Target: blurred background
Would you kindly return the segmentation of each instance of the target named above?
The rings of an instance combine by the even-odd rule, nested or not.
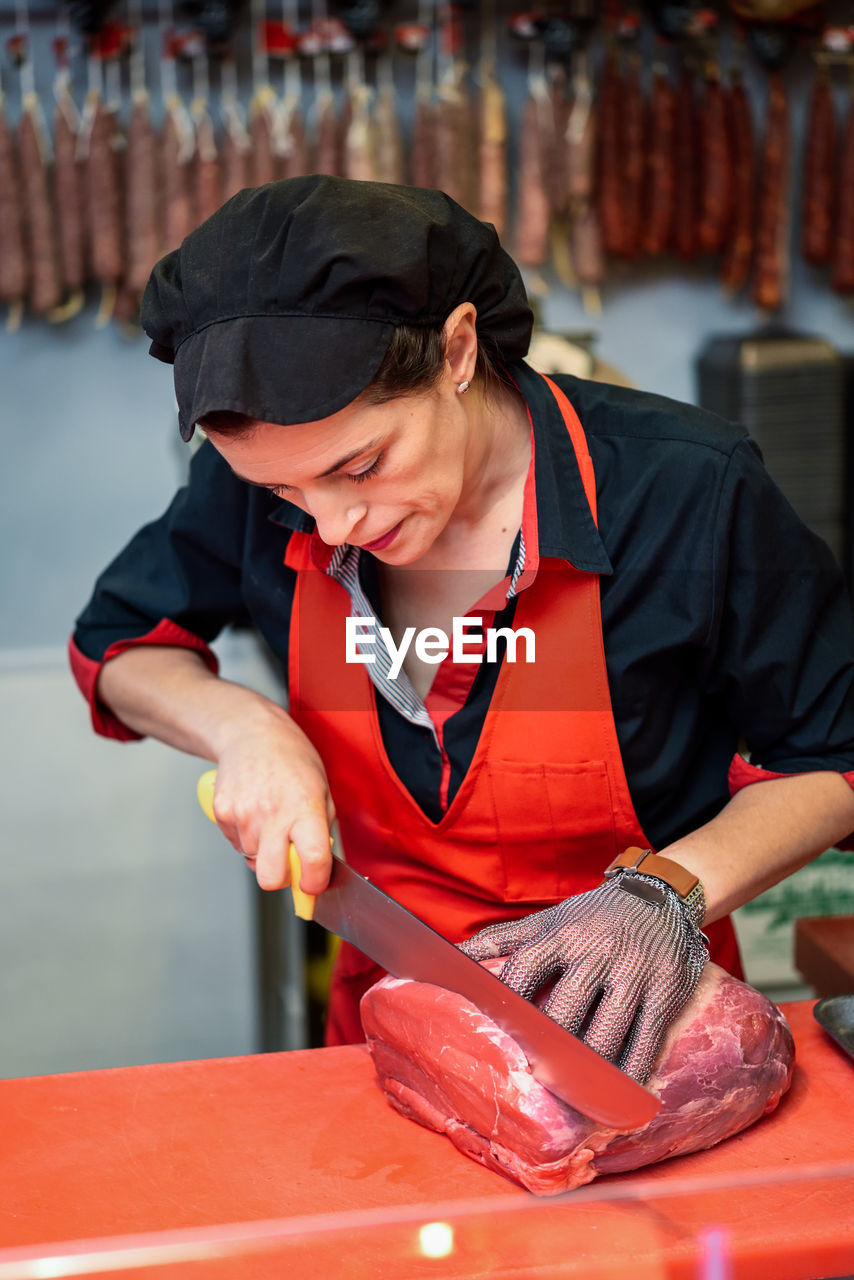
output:
[[[854,5],[847,3],[592,4],[547,2],[525,13],[499,2],[450,6],[426,0],[252,3],[0,0],[0,427],[3,465],[0,469],[0,749],[4,847],[0,867],[0,1077],[254,1052],[317,1041],[326,941],[296,931],[281,895],[260,895],[241,861],[198,810],[194,789],[202,764],[151,742],[121,746],[96,738],[66,665],[65,643],[98,572],[141,524],[161,511],[185,475],[190,450],[179,442],[170,370],[149,357],[135,317],[152,263],[234,190],[293,173],[319,171],[440,186],[495,225],[522,265],[539,320],[532,361],[540,368],[629,383],[741,419],[761,442],[769,468],[804,518],[827,538],[851,580],[853,506],[848,444],[854,424]],[[796,919],[854,914],[854,854],[832,852],[737,914],[749,980],[779,999],[815,991],[816,967],[793,956]],[[216,645],[225,674],[283,698],[280,677],[251,633],[225,634]]]

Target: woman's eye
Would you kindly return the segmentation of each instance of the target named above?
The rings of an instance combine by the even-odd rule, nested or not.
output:
[[[379,455],[371,464],[362,471],[357,473],[348,473],[348,478],[354,483],[360,483],[365,481],[375,475],[380,469],[382,455]]]
[[[381,454],[362,471],[355,473],[344,473],[347,479],[356,484],[364,482],[377,474],[381,466],[383,455]],[[288,498],[294,491],[292,487],[287,485],[274,485],[268,487],[268,492],[278,498]]]

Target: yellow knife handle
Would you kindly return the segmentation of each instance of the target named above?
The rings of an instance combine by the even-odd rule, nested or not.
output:
[[[288,860],[290,875],[290,886],[296,915],[305,920],[311,920],[313,916],[315,897],[303,891],[299,886],[301,874],[301,868],[298,854],[294,845],[290,843],[288,849]],[[200,806],[205,814],[212,822],[216,823],[213,802],[217,771],[213,769],[204,773],[199,779],[197,785],[197,794]]]

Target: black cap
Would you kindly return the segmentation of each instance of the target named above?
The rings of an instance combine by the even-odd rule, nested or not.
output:
[[[181,436],[189,441],[197,421],[214,410],[234,410],[264,421],[287,424],[318,420],[345,408],[372,381],[398,324],[440,326],[455,307],[468,300],[477,307],[477,333],[491,338],[502,363],[522,359],[528,348],[533,320],[519,269],[501,247],[494,228],[471,215],[444,193],[433,190],[313,175],[241,190],[159,262],[152,273],[142,302],[141,323],[152,340],[150,353],[173,365]]]

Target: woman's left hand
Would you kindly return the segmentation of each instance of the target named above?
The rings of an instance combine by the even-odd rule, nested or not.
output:
[[[692,995],[709,955],[700,927],[676,892],[665,881],[623,872],[594,889],[520,920],[489,926],[461,944],[459,948],[476,961],[507,954],[508,958],[497,976],[528,1000],[548,981],[555,984],[542,1010],[572,1033],[577,1035],[601,995],[582,1038],[588,1045],[642,1083],[649,1077],[667,1028]],[[637,894],[638,883],[652,893],[654,900]]]

